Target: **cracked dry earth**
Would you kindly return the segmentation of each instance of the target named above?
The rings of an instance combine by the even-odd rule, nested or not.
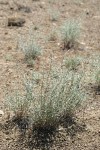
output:
[[[48,64],[49,59],[51,50],[52,52],[53,50],[55,59],[58,64],[62,59],[64,55],[69,56],[79,55],[84,56],[88,59],[94,54],[96,53],[100,54],[100,0],[17,0],[0,0],[0,110],[4,110],[4,104],[6,88],[10,92],[16,89],[15,82],[17,83],[20,89],[21,80],[21,76],[26,73],[29,74],[32,72],[33,68],[28,67],[26,62],[24,60],[24,55],[18,48],[18,38],[21,34],[26,37],[30,28],[32,28],[34,37],[43,50],[43,55],[39,57],[39,59],[35,61],[34,69],[39,71],[40,67],[40,62],[44,61]],[[55,134],[51,141],[50,145],[46,148],[36,146],[36,144],[27,144],[27,140],[25,137],[21,138],[19,131],[17,127],[3,126],[5,120],[5,116],[0,116],[0,150],[34,150],[39,149],[62,150],[100,150],[100,95],[93,95],[90,92],[90,99],[86,103],[85,107],[80,108],[76,113],[77,118],[77,122],[75,125],[74,123],[69,127],[69,131],[66,127],[59,127],[59,130]],[[59,29],[63,22],[70,18],[78,18],[82,24],[81,29],[80,45],[80,49],[68,51],[61,50],[61,42],[59,38],[54,41],[47,41],[48,37],[54,29],[60,30]],[[51,12],[55,12],[59,12],[58,19],[54,22],[51,18]],[[15,19],[13,23],[12,22],[13,19]],[[10,23],[8,24],[9,19]]]

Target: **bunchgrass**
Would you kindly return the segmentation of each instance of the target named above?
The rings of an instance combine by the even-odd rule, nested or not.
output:
[[[61,36],[64,47],[64,49],[72,49],[70,48],[75,47],[75,43],[76,44],[78,39],[80,35],[80,25],[78,21],[74,19],[70,20],[68,20],[62,25],[61,30]]]
[[[75,70],[73,71],[77,70],[77,69],[81,62],[80,63],[80,59],[76,58],[67,58],[64,60],[65,66],[66,68],[70,70]]]
[[[60,14],[60,12],[56,10],[49,10],[50,18],[51,21],[58,21]]]
[[[81,81],[83,76],[82,74],[74,73],[72,72],[74,71],[70,71],[65,68],[59,68],[50,66],[49,70],[47,71],[44,70],[39,73],[37,72],[38,73],[33,72],[33,74],[30,80],[29,79],[25,79],[24,88],[23,94],[19,92],[20,94],[13,95],[8,101],[7,99],[7,104],[10,110],[12,109],[14,111],[15,115],[15,116],[19,114],[20,117],[24,117],[28,116],[29,119],[33,127],[38,128],[43,128],[58,125],[60,121],[63,116],[72,115],[77,108],[84,100],[86,98],[83,90]]]
[[[25,59],[28,63],[28,61],[33,59],[34,61],[41,53],[41,48],[40,47],[36,42],[32,34],[32,33],[29,32],[29,36],[26,38],[20,37],[18,41],[18,48],[23,51],[23,52],[25,56]]]
[[[34,59],[36,59],[41,53],[41,49],[36,43],[34,39],[30,37],[30,38],[25,40],[25,39],[20,38],[19,41],[19,45],[18,46],[21,51],[22,49],[22,53],[23,52],[25,56],[25,60]]]

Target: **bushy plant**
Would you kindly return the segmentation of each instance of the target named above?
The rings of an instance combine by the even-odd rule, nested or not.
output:
[[[55,10],[57,11],[51,10],[49,10],[50,18],[51,21],[57,21],[60,15],[59,11]]]
[[[22,50],[23,51],[25,55],[25,59],[26,61],[29,60],[36,59],[41,53],[41,49],[37,44],[34,39],[33,35],[30,33],[29,32],[29,37],[26,38],[26,39],[22,37],[19,38],[18,44],[18,48]]]
[[[27,115],[30,120],[31,124],[32,122],[33,127],[41,127],[43,128],[49,126],[53,126],[57,125],[62,117],[67,115],[73,113],[76,108],[82,103],[85,97],[85,95],[81,85],[82,74],[76,74],[65,69],[59,69],[51,67],[50,68],[49,70],[45,72],[44,70],[40,73],[35,74],[35,71],[33,74],[31,80],[26,80],[25,84],[24,85],[24,93],[10,99],[9,100],[8,106],[9,106],[11,107],[9,108],[14,110],[15,114],[19,114],[19,112],[23,112],[21,114],[23,117]]]
[[[74,19],[70,20],[67,20],[63,25],[61,29],[61,37],[64,45],[64,49],[69,49],[75,46],[76,43],[78,38],[79,38],[80,32],[80,25],[78,21]]]
[[[34,60],[35,59],[40,55],[42,50],[41,49],[41,48],[37,43],[34,37],[33,33],[33,29],[34,28],[30,27],[28,34],[26,37],[20,36],[18,38],[18,49],[22,51],[23,52],[25,56],[25,61],[26,59],[27,63],[29,63],[30,66],[30,59],[32,64],[34,64],[32,62],[32,58]]]

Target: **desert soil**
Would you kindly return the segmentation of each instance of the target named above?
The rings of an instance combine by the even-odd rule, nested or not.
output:
[[[5,95],[6,89],[11,92],[16,88],[15,81],[19,86],[21,82],[21,78],[23,74],[30,74],[34,69],[38,71],[40,68],[40,62],[44,62],[48,65],[51,52],[53,51],[54,57],[58,64],[58,66],[64,56],[69,56],[78,55],[85,56],[88,60],[93,54],[97,53],[100,54],[100,0],[18,0],[20,1],[12,0],[0,0],[0,110],[4,110],[4,105]],[[73,134],[74,135],[68,134],[68,129],[60,127],[53,140],[51,145],[46,149],[55,150],[99,150],[100,148],[100,95],[93,96],[91,92],[91,98],[86,102],[85,107],[80,108],[76,113],[78,125],[74,124],[70,127]],[[78,19],[81,23],[81,36],[79,41],[80,47],[75,50],[63,51],[62,48],[62,43],[59,36],[53,41],[47,40],[53,30],[59,30],[64,21],[72,18]],[[20,137],[19,133],[15,128],[11,129],[7,128],[7,129],[2,128],[5,121],[0,115],[0,150],[19,150],[44,149],[46,148],[41,147],[37,147],[33,145],[28,146],[23,138],[22,142],[19,138]],[[36,40],[38,44],[43,48],[43,54],[35,62],[34,67],[29,67],[24,60],[24,55],[18,48],[18,40],[20,35],[26,37],[29,35],[29,31],[33,31],[33,36]],[[13,25],[9,26],[8,23],[9,18],[22,18],[22,25],[18,24],[14,26]],[[58,17],[56,21],[52,21],[52,13],[58,13]]]

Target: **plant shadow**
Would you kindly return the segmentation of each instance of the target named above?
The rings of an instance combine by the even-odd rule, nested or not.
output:
[[[31,134],[28,135],[28,145],[30,149],[31,150],[34,148],[44,150],[46,150],[44,149],[48,150],[52,147],[54,139],[56,135],[56,127],[52,126],[45,126],[47,127],[42,127],[36,128],[32,130]]]
[[[66,132],[66,134],[70,136],[72,139],[77,133],[81,132],[84,132],[86,127],[87,126],[83,123],[80,123],[76,121],[76,119],[71,116],[68,116],[64,117],[61,124],[62,124],[63,128],[65,128]]]
[[[30,150],[36,149],[47,150],[51,149],[52,145],[53,147],[54,142],[56,139],[57,133],[59,132],[58,128],[59,124],[62,128],[63,127],[66,137],[69,136],[73,139],[79,132],[84,132],[86,127],[87,126],[83,123],[79,123],[76,119],[76,116],[75,118],[71,115],[66,115],[68,116],[64,116],[60,121],[58,125],[53,124],[55,125],[34,126],[30,126],[30,123],[28,118],[14,117],[11,120],[7,121],[5,125],[3,126],[4,130],[10,131],[11,128],[11,131],[14,127],[15,126],[16,126],[20,134],[18,135],[17,144],[22,147],[22,146],[28,148]],[[10,132],[9,133],[10,135]]]

